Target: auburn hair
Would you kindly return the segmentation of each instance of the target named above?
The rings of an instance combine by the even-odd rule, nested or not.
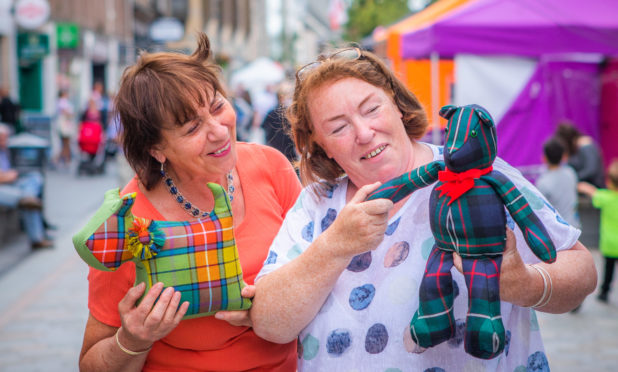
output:
[[[198,46],[194,53],[190,55],[174,52],[160,52],[154,53],[142,52],[135,64],[125,69],[122,76],[119,89],[114,101],[114,105],[122,126],[121,130],[122,146],[127,160],[147,190],[152,189],[161,179],[159,162],[150,155],[150,150],[162,141],[162,129],[167,128],[179,127],[196,117],[198,108],[204,106],[208,100],[219,92],[225,96],[220,79],[220,69],[211,59],[211,51],[209,39],[203,32],[198,37]]]
[[[319,195],[324,195],[328,190],[344,172],[340,165],[328,157],[326,153],[316,141],[314,134],[314,129],[310,115],[308,102],[312,93],[324,86],[346,78],[352,78],[359,79],[383,90],[389,95],[402,114],[402,119],[406,132],[411,140],[418,140],[425,134],[428,124],[426,113],[416,96],[401,82],[379,57],[369,51],[360,51],[360,57],[352,60],[341,58],[329,59],[328,56],[338,52],[335,49],[334,53],[319,56],[320,65],[302,75],[302,82],[297,76],[293,100],[287,111],[287,116],[290,123],[292,136],[300,156],[299,164],[301,179],[304,185],[314,184]]]

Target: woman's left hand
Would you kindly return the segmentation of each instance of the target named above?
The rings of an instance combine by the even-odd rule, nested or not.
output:
[[[530,300],[531,296],[537,292],[531,291],[531,283],[535,281],[535,276],[540,276],[535,270],[524,263],[516,247],[516,238],[514,232],[507,227],[506,230],[506,241],[500,271],[500,299],[520,306],[530,306],[534,300]],[[456,253],[454,255],[454,266],[463,273],[461,257]]]
[[[249,316],[249,310],[240,310],[236,311],[220,311],[215,314],[215,318],[226,321],[234,326],[243,326],[252,327],[253,325],[251,320]],[[241,293],[242,297],[252,299],[255,295],[255,285],[248,285],[243,288]]]

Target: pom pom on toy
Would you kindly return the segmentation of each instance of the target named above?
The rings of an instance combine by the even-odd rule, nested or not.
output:
[[[156,255],[162,248],[165,242],[165,235],[161,230],[157,228],[157,222],[143,218],[136,217],[133,223],[133,227],[129,229],[128,236],[128,248],[134,257],[140,258],[142,260],[149,259]]]

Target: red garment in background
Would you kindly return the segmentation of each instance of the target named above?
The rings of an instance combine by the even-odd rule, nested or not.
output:
[[[82,151],[91,155],[95,155],[102,141],[102,132],[103,130],[101,125],[99,122],[89,121],[85,121],[80,124],[80,128],[78,138],[78,142],[79,146]]]

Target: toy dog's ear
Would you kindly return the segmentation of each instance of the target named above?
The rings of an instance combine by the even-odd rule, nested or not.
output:
[[[119,189],[115,188],[106,192],[103,204],[97,211],[94,216],[73,238],[74,246],[81,258],[89,265],[97,269],[107,271],[114,271],[124,263],[134,258],[130,251],[126,249],[126,233],[132,224],[133,216],[131,210],[136,197],[136,193],[130,193],[121,198],[119,193]]]
[[[458,108],[456,106],[452,105],[446,105],[440,109],[439,114],[442,117],[448,120]]]

